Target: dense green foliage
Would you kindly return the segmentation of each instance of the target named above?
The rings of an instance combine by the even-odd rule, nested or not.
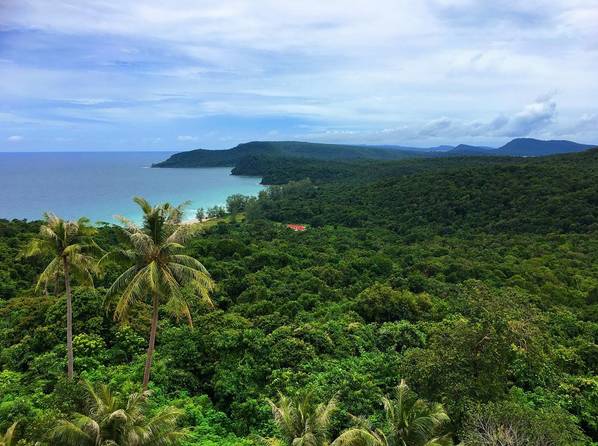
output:
[[[441,404],[437,403],[431,404],[424,400],[420,399],[411,391],[403,379],[395,390],[392,398],[383,397],[384,417],[381,428],[372,425],[366,421],[361,421],[357,427],[350,428],[345,431],[333,442],[333,446],[397,446],[402,445],[425,446],[452,446],[451,435],[445,432],[450,419]]]
[[[149,418],[170,406],[180,409],[179,425],[189,432],[182,445],[258,445],[266,438],[286,439],[283,430],[273,417],[269,399],[280,409],[282,393],[290,408],[309,392],[315,407],[333,400],[335,409],[324,432],[331,441],[357,424],[353,417],[364,418],[364,429],[387,434],[393,427],[381,403],[404,379],[416,394],[409,401],[437,409],[441,403],[449,418],[434,435],[452,434],[452,440],[470,445],[589,445],[598,439],[598,224],[598,151],[536,159],[481,158],[335,163],[281,159],[266,166],[267,174],[292,183],[263,192],[258,199],[232,200],[234,211],[241,200],[246,218],[210,225],[187,242],[185,253],[202,262],[218,285],[211,296],[216,308],[197,302],[189,305],[194,327],[179,322],[166,305],[161,308],[147,412]],[[26,441],[42,440],[60,421],[87,412],[87,391],[83,384],[66,382],[64,290],[50,285],[48,295],[34,293],[33,287],[45,264],[39,259],[15,259],[26,242],[38,232],[39,223],[0,221],[0,433],[19,420],[15,434]],[[107,265],[94,290],[74,283],[73,302],[75,373],[90,382],[107,384],[121,398],[138,391],[143,373],[151,311],[141,299],[130,308],[127,326],[112,321],[114,307],[104,308],[106,290],[123,271],[117,263]],[[118,228],[101,226],[94,241],[105,250],[126,246]],[[288,223],[308,224],[306,232],[293,232],[284,226]]]
[[[392,163],[339,164],[329,169],[338,168],[337,174],[329,175],[316,171],[312,182],[296,182],[281,193],[281,188],[271,188],[262,208],[266,217],[276,220],[299,220],[313,225],[334,224],[356,227],[386,227],[398,233],[424,234],[430,231],[447,234],[473,230],[494,233],[508,233],[595,232],[598,226],[598,149],[579,154],[530,159],[516,158],[461,158],[405,161]],[[263,165],[267,178],[294,180],[292,161]]]
[[[222,166],[239,167],[243,165],[242,170],[249,172],[251,166],[255,164],[255,158],[266,159],[269,163],[275,160],[300,158],[306,163],[301,165],[295,163],[295,169],[305,173],[315,169],[326,171],[326,167],[321,164],[317,165],[314,160],[338,161],[363,160],[397,160],[417,158],[439,158],[469,156],[541,156],[584,151],[593,146],[567,141],[547,141],[528,138],[516,138],[499,148],[477,147],[462,144],[448,151],[440,151],[436,148],[413,148],[398,146],[375,146],[328,144],[291,141],[257,141],[241,144],[228,150],[209,150],[201,149],[177,153],[166,160],[155,164],[154,167],[170,167],[174,168],[191,167],[211,167]]]
[[[242,159],[249,156],[287,157],[323,160],[366,159],[394,160],[420,156],[417,152],[389,148],[348,145],[314,143],[290,141],[253,141],[255,142],[244,143],[227,150],[211,150],[199,149],[175,154],[165,161],[155,164],[154,167],[198,167],[235,166]]]
[[[331,421],[337,406],[335,398],[330,399],[327,403],[316,403],[313,392],[307,392],[293,399],[281,394],[277,402],[268,400],[272,410],[274,420],[282,438],[271,438],[265,439],[265,443],[272,446],[287,446],[302,445],[325,446],[330,445],[330,433]]]
[[[60,420],[55,428],[48,434],[51,442],[68,446],[108,446],[112,445],[143,446],[169,446],[178,444],[185,435],[185,431],[177,426],[177,420],[183,414],[182,410],[172,407],[163,408],[149,418],[146,413],[151,393],[147,391],[142,393],[133,393],[125,399],[113,394],[107,385],[101,384],[96,388],[85,382],[88,391],[87,413],[75,413],[72,420]]]

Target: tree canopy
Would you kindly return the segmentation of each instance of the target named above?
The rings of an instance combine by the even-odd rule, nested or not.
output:
[[[87,287],[84,275],[72,275],[74,370],[97,390],[103,384],[125,404],[124,395],[139,393],[145,370],[149,334],[155,321],[155,350],[151,367],[151,397],[143,401],[146,421],[170,407],[177,411],[176,428],[187,432],[180,446],[259,445],[267,438],[286,443],[313,431],[318,443],[331,443],[353,428],[389,444],[406,438],[408,445],[433,441],[469,445],[591,445],[598,440],[598,226],[598,151],[529,159],[494,158],[337,162],[293,159],[255,160],[254,167],[278,183],[245,204],[234,219],[229,215],[193,226],[179,225],[181,211],[140,202],[147,220],[140,226],[99,225],[92,241],[111,255],[102,260],[102,274],[94,277],[94,288]],[[25,446],[41,441],[63,420],[75,423],[79,413],[91,418],[87,386],[64,377],[67,368],[65,286],[49,280],[48,293],[35,292],[35,284],[51,257],[18,257],[45,222],[0,221],[0,433],[18,422],[13,434]],[[333,407],[322,424],[307,423],[332,400]],[[409,434],[408,425],[421,417],[426,435]],[[307,226],[305,231],[295,232],[286,227],[289,223]],[[304,420],[285,429],[282,420]],[[127,323],[114,323],[115,310]],[[407,398],[397,395],[408,385]]]

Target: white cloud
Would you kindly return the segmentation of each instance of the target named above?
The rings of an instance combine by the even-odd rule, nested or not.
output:
[[[577,129],[580,131],[585,131],[598,128],[598,114],[583,114],[577,124]]]
[[[544,128],[553,122],[556,116],[556,103],[550,95],[546,97],[539,98],[532,103],[525,106],[523,110],[517,113],[509,120],[507,120],[502,128],[498,129],[500,133],[506,136],[526,136]]]
[[[306,0],[299,2],[272,0],[178,0],[168,3],[158,0],[108,2],[101,0],[10,1],[3,11],[3,28],[18,31],[3,42],[0,94],[14,118],[0,126],[7,134],[24,132],[32,141],[31,132],[51,132],[52,127],[67,126],[78,131],[77,142],[100,138],[109,143],[115,134],[140,141],[149,129],[162,129],[165,143],[170,135],[180,134],[177,141],[196,141],[197,124],[215,118],[293,120],[313,126],[311,132],[340,131],[349,139],[369,133],[374,138],[406,138],[430,140],[469,137],[504,138],[520,134],[572,132],[579,116],[598,114],[598,91],[590,73],[598,72],[598,36],[595,25],[598,9],[595,0],[542,0],[489,2],[485,0],[352,0],[348,8],[346,0]],[[237,133],[239,141],[257,135],[266,138],[268,129],[277,128],[280,136],[296,134],[297,129],[266,123]],[[559,90],[558,113],[555,100],[540,100],[522,107],[526,99],[550,91]],[[583,135],[598,138],[598,130],[584,124]],[[225,131],[219,127],[211,141],[217,143]]]
[[[560,17],[560,23],[563,31],[570,34],[578,37],[584,39],[587,45],[596,49],[598,46],[598,16],[598,4],[595,2],[571,2],[578,4],[563,12]]]
[[[95,33],[134,36],[146,36],[183,45],[190,44],[197,47],[211,48],[224,45],[275,50],[303,47],[306,42],[318,45],[314,49],[330,46],[370,45],[372,37],[377,43],[393,36],[425,34],[434,24],[426,7],[406,0],[378,0],[374,8],[369,0],[353,0],[349,9],[343,1],[322,2],[318,0],[306,0],[300,3],[274,0],[257,0],[253,1],[231,0],[224,2],[213,0],[179,0],[174,4],[167,4],[160,0],[147,0],[143,2],[132,0],[123,0],[117,3],[108,3],[102,0],[79,1],[76,6],[69,0],[56,0],[50,5],[43,0],[31,0],[26,2],[14,2],[6,21],[11,25],[64,33],[87,34]],[[407,18],[400,23],[398,27],[396,19]]]
[[[447,117],[443,117],[438,119],[433,120],[424,125],[420,131],[420,135],[425,136],[438,136],[443,135],[449,133],[449,129],[453,126],[453,121]]]
[[[19,135],[12,135],[7,138],[7,141],[12,142],[19,142],[23,140],[24,139],[23,136]]]
[[[556,138],[565,135],[584,135],[591,130],[595,130],[598,119],[598,114],[583,115],[577,118],[575,126],[554,125],[557,114],[557,104],[553,94],[542,96],[517,110],[509,112],[503,112],[488,120],[473,120],[452,118],[445,116],[425,121],[404,121],[390,128],[375,131],[367,130],[356,131],[344,129],[325,129],[312,131],[308,136],[321,141],[347,141],[359,143],[431,145],[451,142],[501,144],[510,138],[527,136],[534,137]]]
[[[557,112],[557,105],[552,95],[545,95],[526,105],[519,111],[512,113],[502,113],[487,122],[476,120],[472,121],[458,120],[453,121],[449,120],[444,123],[445,128],[450,128],[454,136],[462,138],[475,137],[521,137],[537,135],[554,122]],[[438,132],[433,136],[442,136],[442,132]]]

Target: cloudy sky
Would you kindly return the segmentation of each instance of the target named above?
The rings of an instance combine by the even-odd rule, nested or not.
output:
[[[0,0],[0,150],[145,150],[207,148],[224,148],[249,140],[300,140],[422,146],[462,143],[500,145],[514,137],[560,138],[598,144],[598,0],[300,0]]]

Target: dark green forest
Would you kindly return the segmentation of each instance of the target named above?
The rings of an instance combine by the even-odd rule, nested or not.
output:
[[[154,164],[153,167],[181,168],[209,167],[222,166],[229,167],[238,166],[242,161],[247,167],[246,158],[282,158],[293,163],[298,157],[308,163],[309,167],[294,163],[294,168],[303,171],[314,166],[312,161],[317,160],[335,161],[368,160],[398,160],[424,157],[429,158],[437,158],[473,156],[506,156],[529,157],[579,152],[593,148],[593,146],[562,140],[541,140],[530,138],[515,138],[499,148],[484,147],[461,144],[455,147],[445,146],[444,150],[439,150],[439,147],[422,148],[399,146],[384,146],[316,143],[296,141],[254,141],[240,144],[230,149],[220,150],[199,149],[176,153],[164,161]]]
[[[240,144],[230,149],[224,150],[214,150],[200,149],[177,153],[166,160],[155,164],[154,167],[182,168],[195,167],[235,166],[242,159],[249,156],[273,156],[277,157],[325,160],[377,159],[382,160],[395,160],[423,156],[423,154],[412,150],[403,150],[386,147],[348,145],[344,144],[331,144],[290,141],[254,141]]]
[[[120,286],[119,277],[128,268],[110,253],[139,251],[142,229],[102,224],[85,234],[89,250],[79,264],[89,267],[72,278],[74,378],[67,378],[67,326],[64,269],[58,268],[37,287],[38,279],[51,260],[47,255],[27,256],[23,254],[51,222],[0,221],[0,445],[226,445],[464,445],[593,445],[598,441],[598,155],[597,149],[581,153],[538,158],[460,158],[330,161],[251,156],[237,162],[234,173],[260,175],[271,186],[256,198],[234,197],[229,202],[230,215],[214,224],[189,227],[188,237],[175,237],[181,253],[168,258],[194,270],[180,293],[156,309],[157,333],[148,393],[141,393],[152,315],[153,272],[135,290]],[[146,208],[146,226],[156,228],[155,215],[177,216],[175,207]],[[101,442],[91,434],[95,422],[105,437],[121,439]],[[138,271],[150,254],[129,264]],[[291,231],[286,224],[306,225],[306,231]],[[126,313],[118,310],[128,295]],[[200,274],[204,266],[212,280]]]

